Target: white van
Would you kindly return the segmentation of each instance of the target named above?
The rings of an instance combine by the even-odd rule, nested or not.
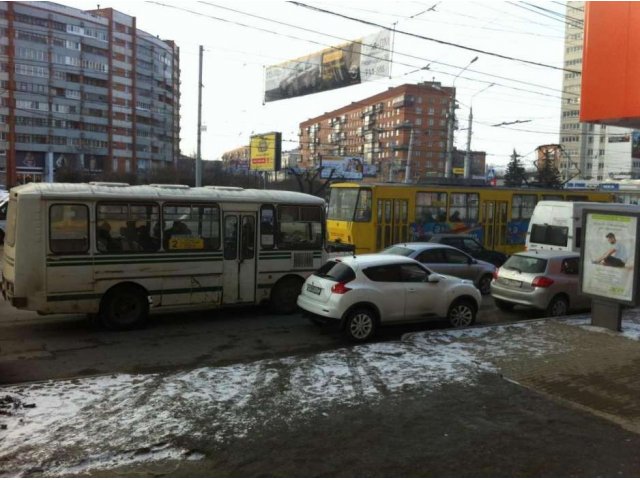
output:
[[[596,209],[627,212],[627,211],[636,212],[640,211],[640,206],[615,203],[583,202],[557,201],[539,201],[536,206],[532,215],[527,232],[526,245],[526,250],[563,250],[579,252],[581,247],[582,229],[582,215],[584,209]]]

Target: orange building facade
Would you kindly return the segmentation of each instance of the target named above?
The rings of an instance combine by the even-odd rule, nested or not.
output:
[[[580,121],[640,129],[640,39],[640,2],[597,2],[586,2],[584,46],[582,77]]]

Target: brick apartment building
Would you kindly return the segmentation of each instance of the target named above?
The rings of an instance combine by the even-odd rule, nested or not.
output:
[[[142,173],[154,167],[176,164],[179,156],[179,48],[173,43],[137,29],[135,18],[109,8],[84,11],[49,2],[0,2],[0,182],[9,186],[30,181],[53,180],[54,169],[64,166],[95,173],[98,178],[101,172]]]
[[[320,165],[323,156],[361,156],[365,164],[376,165],[378,173],[377,180],[404,181],[406,161],[410,157],[411,181],[426,177],[440,177],[444,175],[447,147],[449,102],[455,101],[455,88],[442,86],[439,82],[426,82],[418,84],[405,84],[305,121],[300,124],[301,163],[307,167]],[[484,152],[473,152],[472,172],[482,175],[484,171]],[[453,163],[459,162],[459,154],[455,154]]]

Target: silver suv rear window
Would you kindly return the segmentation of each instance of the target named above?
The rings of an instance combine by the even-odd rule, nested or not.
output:
[[[546,272],[547,260],[530,256],[522,255],[513,255],[505,262],[502,268],[509,270],[514,270],[520,273],[532,273],[534,274]]]

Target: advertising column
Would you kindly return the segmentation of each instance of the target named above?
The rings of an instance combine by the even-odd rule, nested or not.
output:
[[[621,327],[621,305],[632,306],[637,305],[638,251],[638,220],[640,213],[626,212],[588,210],[583,213],[583,248],[581,254],[582,265],[580,283],[582,293],[592,297],[592,324],[620,331]]]

